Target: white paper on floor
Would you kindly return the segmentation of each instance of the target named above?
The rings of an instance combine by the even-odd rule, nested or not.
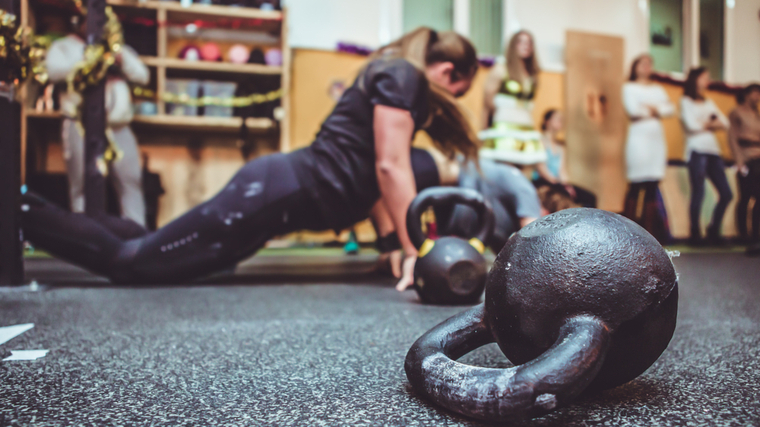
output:
[[[11,356],[8,357],[2,360],[5,361],[14,361],[35,360],[39,359],[45,356],[50,350],[11,350]]]
[[[29,323],[25,324],[21,324],[12,326],[0,327],[0,345],[6,342],[28,330],[34,327],[34,323]]]

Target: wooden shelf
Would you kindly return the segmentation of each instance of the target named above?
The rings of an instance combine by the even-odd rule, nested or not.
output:
[[[163,10],[181,18],[182,15],[187,15],[192,19],[198,19],[198,15],[210,17],[217,17],[235,19],[255,19],[281,21],[283,17],[282,11],[264,11],[256,8],[193,4],[187,7],[183,7],[179,2],[173,1],[148,1],[142,2],[126,0],[107,0],[108,5],[123,7],[129,7],[156,10]]]
[[[27,109],[25,113],[28,118],[51,119],[61,119],[63,116],[61,112],[57,111],[39,111],[32,109]]]
[[[283,70],[281,66],[272,66],[257,64],[238,64],[223,62],[197,61],[188,61],[177,58],[171,58],[149,57],[144,56],[140,58],[147,66],[163,67],[170,69],[177,69],[214,72],[226,73],[249,74],[272,75],[281,75]]]
[[[209,131],[238,131],[242,125],[242,118],[238,117],[183,116],[163,115],[135,115],[131,124],[141,127],[158,127],[176,130]],[[275,129],[276,125],[274,121],[268,118],[247,118],[246,124],[250,132],[255,133],[263,133],[271,131]],[[62,119],[63,115],[57,111],[50,112],[50,111],[41,112],[34,110],[26,110],[26,116],[30,119]]]
[[[238,117],[217,117],[195,116],[180,116],[164,115],[146,116],[138,115],[134,117],[132,124],[139,126],[151,126],[171,128],[179,130],[204,131],[238,131],[242,125],[242,118]],[[246,124],[250,132],[255,133],[263,133],[271,131],[275,129],[275,124],[271,119],[265,118],[248,118]]]

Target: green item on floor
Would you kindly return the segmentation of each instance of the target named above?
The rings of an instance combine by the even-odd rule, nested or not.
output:
[[[346,254],[354,255],[359,253],[359,249],[360,249],[355,231],[351,231],[348,240],[343,249]]]

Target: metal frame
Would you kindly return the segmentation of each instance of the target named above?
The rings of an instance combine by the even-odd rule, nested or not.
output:
[[[24,280],[22,241],[22,237],[20,225],[19,204],[21,181],[20,106],[15,99],[15,87],[14,82],[0,82],[0,184],[0,240],[0,286],[15,286],[22,285]],[[13,0],[0,0],[0,8],[14,14]]]

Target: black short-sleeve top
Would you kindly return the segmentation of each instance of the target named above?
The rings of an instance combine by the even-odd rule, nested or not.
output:
[[[326,228],[338,230],[345,228],[360,220],[366,219],[371,208],[380,196],[375,169],[375,155],[373,121],[375,105],[382,105],[410,111],[417,132],[428,119],[428,83],[423,73],[406,60],[397,58],[391,59],[382,58],[370,62],[357,77],[352,86],[345,91],[335,108],[325,121],[311,146],[294,152],[290,155],[301,186],[307,190],[316,205]]]

